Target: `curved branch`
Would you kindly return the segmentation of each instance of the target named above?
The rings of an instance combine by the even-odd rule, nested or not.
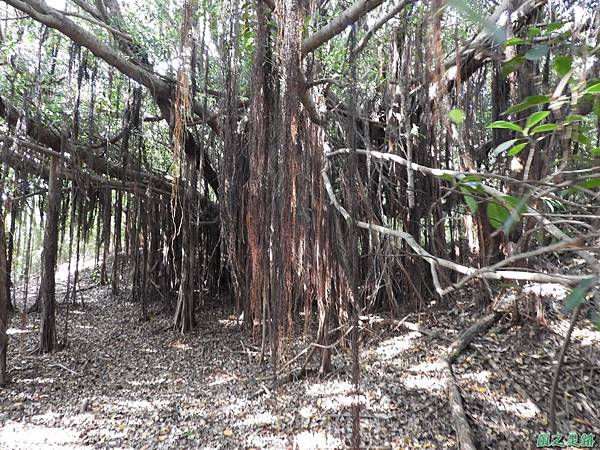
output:
[[[303,40],[300,53],[304,56],[313,51],[354,23],[361,17],[381,5],[384,0],[358,0],[345,10],[337,17],[317,31]]]
[[[376,32],[390,20],[398,14],[406,7],[413,4],[415,0],[403,0],[380,19],[372,26],[356,45],[351,52],[352,57],[356,57],[364,48]]]
[[[583,276],[560,274],[549,274],[529,272],[517,270],[504,270],[486,271],[463,265],[433,255],[426,251],[409,233],[366,222],[354,220],[345,208],[340,204],[335,195],[327,174],[327,164],[325,164],[322,171],[322,175],[330,201],[339,213],[348,221],[360,228],[400,238],[420,257],[427,261],[430,265],[433,279],[436,290],[439,295],[446,295],[449,291],[441,287],[437,274],[437,267],[443,267],[462,274],[484,279],[503,280],[519,280],[543,283],[557,283],[572,286],[585,279],[589,278],[589,274]]]
[[[87,165],[89,169],[99,174],[105,174],[126,181],[137,181],[143,179],[167,191],[170,189],[170,183],[162,177],[149,173],[141,174],[133,170],[124,168],[109,162],[104,158],[97,156],[85,147],[67,144],[66,152],[76,156],[79,160]],[[33,140],[49,148],[56,152],[61,153],[61,138],[55,134],[47,127],[28,116],[25,116],[26,133]],[[19,119],[20,115],[18,110],[0,97],[0,117],[4,118],[10,127],[14,127]],[[2,140],[14,138],[6,136],[0,136]]]
[[[71,20],[60,11],[50,7],[40,0],[3,0],[8,4],[27,14],[35,20],[62,33],[76,43],[86,48],[95,55],[127,76],[150,90],[157,97],[167,98],[171,96],[171,86],[165,82],[111,48],[105,43],[100,41],[92,34]]]
[[[515,180],[508,177],[498,175],[474,173],[465,173],[457,171],[444,169],[435,169],[414,163],[410,162],[404,158],[394,154],[362,149],[355,149],[356,153],[369,155],[379,159],[389,160],[429,175],[439,176],[448,175],[458,180],[460,180],[469,175],[481,175],[492,178]],[[546,229],[556,238],[565,241],[571,238],[534,208],[527,206],[526,212]],[[480,183],[480,185],[484,192],[493,197],[504,205],[513,208],[505,202],[506,194],[490,186]],[[576,253],[588,263],[592,269],[600,273],[600,264],[596,258],[589,252],[585,250],[576,250]],[[351,153],[353,150],[345,148],[337,150],[326,154],[327,157],[343,153]]]

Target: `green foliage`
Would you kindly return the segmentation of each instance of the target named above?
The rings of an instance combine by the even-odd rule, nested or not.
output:
[[[541,132],[545,132],[554,131],[559,128],[557,124],[543,124],[532,129],[530,133],[531,134],[535,134]]]
[[[502,153],[513,146],[517,141],[518,143],[518,139],[512,139],[502,143],[495,148],[493,152],[494,155],[498,155]]]
[[[469,208],[472,214],[476,214],[478,209],[478,204],[477,202],[471,194],[471,191],[467,188],[463,186],[462,188],[461,186],[461,191],[463,192],[463,196],[465,200],[465,202]]]
[[[600,177],[595,177],[597,178],[592,178],[588,179],[583,182],[578,184],[577,186],[587,189],[592,189],[600,187]]]
[[[520,45],[525,44],[527,41],[524,39],[517,37],[513,37],[508,39],[502,44],[506,47]]]
[[[456,108],[449,111],[448,115],[450,119],[451,120],[458,125],[460,125],[464,122],[465,116],[465,115],[464,111],[458,108]]]
[[[564,77],[571,69],[572,65],[572,58],[569,56],[558,55],[554,60],[552,64],[553,68],[560,77]]]
[[[536,95],[534,96],[529,96],[523,101],[507,109],[503,114],[511,114],[523,111],[528,109],[534,106],[547,103],[550,101],[551,97],[546,95]]]
[[[493,228],[497,229],[501,229],[509,217],[510,215],[509,211],[505,207],[499,203],[495,199],[487,202],[486,208],[486,214],[488,218],[489,222]]]
[[[592,278],[587,278],[580,282],[570,293],[567,297],[565,301],[565,312],[570,312],[584,301],[587,295],[591,290],[597,283],[599,281],[594,277],[590,277]]]
[[[522,214],[526,212],[528,208],[528,206],[525,200],[512,196],[508,195],[503,198],[504,202],[510,207],[510,216],[504,221],[503,226],[503,230],[505,233],[509,233],[515,225],[521,221]]]
[[[534,61],[536,61],[544,57],[548,53],[549,49],[550,48],[546,45],[533,45],[524,55],[527,60]]]
[[[508,151],[508,155],[510,156],[514,156],[519,154],[520,152],[524,150],[524,148],[530,143],[528,142],[522,142],[524,143],[520,143],[514,146]]]
[[[503,129],[508,129],[520,132],[524,131],[522,127],[512,122],[502,120],[498,121],[495,121],[488,125],[488,128]]]
[[[532,113],[528,118],[526,124],[526,129],[529,129],[537,124],[543,120],[549,115],[550,115],[550,111],[537,111],[539,112]]]
[[[507,61],[502,65],[501,72],[504,77],[505,77],[514,72],[526,61],[525,57],[521,56],[516,56],[511,59]]]
[[[600,94],[600,81],[598,81],[591,85],[582,92],[585,94]]]
[[[456,9],[464,15],[467,19],[469,21],[476,24],[489,34],[496,43],[501,43],[506,39],[505,31],[492,22],[487,19],[488,16],[483,14],[466,1],[464,0],[449,0],[448,4]]]

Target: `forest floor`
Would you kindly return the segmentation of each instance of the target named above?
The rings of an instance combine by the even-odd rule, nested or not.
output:
[[[352,387],[349,355],[343,350],[333,356],[334,372],[320,380],[316,375],[286,383],[273,390],[270,369],[256,361],[257,349],[247,344],[253,340],[228,310],[207,303],[198,315],[199,327],[187,335],[165,330],[171,319],[154,307],[149,321],[140,321],[140,305],[111,295],[108,287],[97,286],[82,293],[85,302],[69,309],[68,347],[47,357],[30,355],[37,341],[38,314],[14,315],[9,330],[11,340],[8,361],[12,384],[0,392],[0,449],[161,448],[264,448],[281,449],[346,448],[351,436]],[[422,327],[423,333],[389,322],[378,322],[376,317],[362,330],[361,369],[361,432],[364,448],[437,449],[458,449],[438,359],[452,340],[479,317],[466,290],[465,301],[449,311],[409,316],[405,319]],[[559,288],[548,294],[530,293],[527,298],[544,305],[547,325],[525,319],[513,326],[507,317],[473,343],[453,366],[469,421],[482,449],[535,449],[538,433],[548,430],[548,400],[556,357],[570,320],[560,312]],[[565,435],[571,431],[600,433],[600,334],[583,318],[574,332],[558,391],[558,430]],[[59,337],[63,337],[66,306],[61,303],[57,317]],[[293,352],[302,350],[309,343],[299,338],[293,345]],[[89,271],[80,286],[90,286],[94,283]]]

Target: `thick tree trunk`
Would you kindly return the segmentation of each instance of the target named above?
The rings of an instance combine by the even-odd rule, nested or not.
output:
[[[49,173],[48,197],[42,261],[43,270],[39,290],[41,309],[41,318],[39,344],[37,351],[41,354],[52,352],[56,345],[55,302],[55,269],[57,260],[58,242],[58,224],[61,192],[60,187],[60,160],[57,156],[51,158]]]

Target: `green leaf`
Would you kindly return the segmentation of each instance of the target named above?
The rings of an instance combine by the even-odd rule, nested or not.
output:
[[[475,10],[470,3],[464,0],[449,0],[448,4],[463,12],[469,20],[481,26],[487,34],[491,35],[492,39],[499,44],[506,38],[505,31],[499,27],[492,21],[488,20],[486,16],[482,15],[481,11]]]
[[[519,45],[526,43],[527,41],[521,38],[516,37],[512,37],[512,38],[507,39],[503,44],[505,47]]]
[[[600,82],[595,82],[597,83],[593,84],[587,88],[582,92],[585,94],[600,94]]]
[[[458,108],[457,108],[450,110],[448,114],[449,117],[455,124],[460,125],[464,122],[465,116],[465,115],[464,111]]]
[[[545,32],[549,33],[560,29],[564,26],[562,23],[558,22],[554,22],[543,26]]]
[[[576,307],[584,301],[587,294],[597,282],[596,278],[592,277],[583,280],[570,292],[565,301],[565,312],[570,312]]]
[[[571,114],[573,115],[568,115],[565,120],[565,123],[568,124],[576,122],[585,120],[585,116],[577,114]]]
[[[461,192],[462,190],[464,196],[465,202],[467,205],[472,214],[476,214],[476,213],[478,209],[478,204],[477,202],[470,193],[469,189],[462,187],[461,188]]]
[[[522,214],[527,211],[527,205],[526,205],[524,200],[513,196],[508,195],[503,198],[503,200],[507,203],[514,209],[516,209],[519,215]]]
[[[584,134],[580,132],[576,132],[572,134],[572,139],[579,143],[581,145],[585,147],[589,147],[591,144],[589,137]]]
[[[592,109],[595,115],[599,118],[600,118],[600,99],[597,99],[594,103]]]
[[[525,58],[522,56],[516,56],[511,59],[507,61],[503,64],[501,69],[501,73],[503,77],[506,77],[511,73],[515,71],[519,68],[519,66],[525,62]]]
[[[594,324],[597,330],[600,331],[600,313],[596,310],[592,310],[590,318],[591,320]]]
[[[553,62],[552,65],[553,68],[560,77],[564,77],[571,69],[572,63],[572,58],[569,56],[561,56],[556,57]]]
[[[526,128],[530,128],[534,126],[538,123],[545,119],[549,114],[550,116],[550,111],[540,111],[533,113],[528,117],[526,125]]]
[[[537,27],[531,27],[528,31],[528,37],[531,38],[537,37],[541,35],[541,29]]]
[[[537,105],[546,103],[550,100],[550,96],[541,95],[532,96],[528,97],[522,102],[515,105],[506,110],[503,114],[510,114],[520,112],[530,108]]]
[[[537,45],[533,46],[530,50],[526,52],[525,57],[527,59],[531,61],[536,61],[542,58],[548,53],[549,49],[550,48],[546,45],[541,44],[543,45]]]
[[[503,224],[503,231],[506,233],[510,233],[511,230],[516,223],[520,222],[522,214],[527,211],[527,205],[524,200],[513,196],[505,196],[504,201],[510,205],[511,209],[509,216]]]
[[[493,154],[497,156],[498,155],[513,146],[518,140],[519,139],[513,139],[504,142],[500,144],[494,149]]]
[[[578,186],[588,189],[593,189],[599,187],[600,187],[600,177],[596,177],[598,178],[591,178],[577,185]]]
[[[446,173],[441,175],[441,179],[445,181],[450,183],[454,183],[455,179],[452,175]]]
[[[465,183],[470,182],[476,181],[477,182],[481,181],[485,178],[480,175],[470,174],[468,174],[461,178],[461,181]]]
[[[540,132],[545,132],[557,130],[558,126],[557,124],[544,124],[534,128],[531,132],[531,134],[534,134]]]
[[[510,214],[506,208],[495,201],[490,201],[487,203],[486,212],[487,216],[490,223],[495,229],[501,229],[508,218],[509,218]]]
[[[520,132],[523,132],[523,128],[516,124],[508,121],[500,120],[502,121],[497,121],[493,122],[486,127],[488,128],[505,129],[509,129]]]
[[[466,181],[465,183],[464,178],[460,181],[461,185],[461,190],[464,186],[465,189],[469,189],[469,192],[479,192],[483,193],[485,192],[479,181]]]
[[[524,142],[516,145],[509,150],[508,155],[510,156],[514,156],[520,153],[528,144],[528,142]]]

